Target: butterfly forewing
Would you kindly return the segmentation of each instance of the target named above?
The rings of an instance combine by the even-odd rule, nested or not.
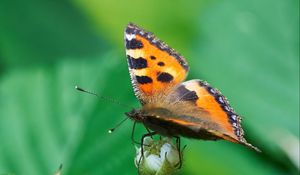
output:
[[[188,72],[188,67],[187,63],[184,58],[177,53],[149,32],[147,32],[133,24],[129,24],[126,28],[125,33],[125,37],[126,53],[129,69],[134,90],[135,94],[143,104],[148,103],[152,101],[159,96],[166,94],[168,89],[173,89],[171,88],[184,80]]]

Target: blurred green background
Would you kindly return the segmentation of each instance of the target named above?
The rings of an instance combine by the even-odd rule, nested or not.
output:
[[[298,174],[299,170],[299,0],[216,0],[188,1],[180,0],[166,1],[154,0],[150,1],[74,0],[67,1],[55,0],[0,0],[0,174],[52,175],[61,163],[64,164],[63,175],[137,174],[133,163],[135,148],[130,139],[132,122],[127,122],[112,134],[107,134],[107,130],[115,125],[125,117],[123,113],[130,110],[73,90],[78,85],[135,107],[140,106],[131,88],[124,49],[123,32],[128,22],[133,22],[151,31],[185,56],[191,67],[188,79],[202,79],[221,90],[227,97],[237,112],[243,116],[243,125],[248,141],[259,147],[264,152],[259,154],[242,146],[223,141],[216,142],[182,139],[183,143],[188,145],[184,153],[184,166],[177,174],[188,175],[210,175],[214,174],[235,175],[277,175]],[[139,138],[145,132],[140,125],[135,138]]]

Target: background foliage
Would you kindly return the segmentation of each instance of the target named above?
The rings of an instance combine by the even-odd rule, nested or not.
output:
[[[77,0],[69,1],[51,0],[2,0],[0,4],[0,174],[53,174],[60,163],[64,163],[63,174],[81,175],[86,174],[135,174],[136,170],[133,163],[135,149],[130,140],[132,122],[127,122],[111,135],[107,134],[108,129],[124,118],[123,113],[129,110],[106,101],[100,101],[93,97],[76,92],[73,88],[76,84],[135,107],[139,106],[131,89],[123,45],[123,31],[128,22],[133,22],[153,32],[184,55],[190,63],[191,70],[188,79],[200,78],[206,80],[219,89],[228,97],[233,107],[243,116],[243,125],[246,131],[246,136],[250,142],[262,149],[263,153],[259,154],[238,145],[223,141],[211,142],[183,139],[186,146],[183,169],[178,174],[255,174],[259,175],[296,174],[299,170],[299,1],[293,0],[243,0],[185,1],[181,0],[171,1],[154,0],[150,2],[145,1]],[[139,138],[144,131],[140,125],[136,137]]]

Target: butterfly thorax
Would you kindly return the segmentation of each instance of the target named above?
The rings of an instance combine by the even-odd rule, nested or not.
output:
[[[130,111],[125,113],[125,115],[129,117],[131,119],[137,122],[143,122],[145,120],[145,116],[144,116],[142,111],[139,109],[133,109]]]
[[[125,113],[129,118],[137,122],[139,122],[143,123],[147,122],[147,119],[152,118],[159,118],[162,116],[168,116],[172,115],[171,111],[168,110],[162,107],[158,107],[151,105],[146,105],[139,109],[133,109],[130,111]]]

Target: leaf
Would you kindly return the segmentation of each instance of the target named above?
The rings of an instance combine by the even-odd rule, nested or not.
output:
[[[121,100],[133,95],[128,80],[121,78],[127,70],[127,65],[120,66],[120,61],[116,54],[109,53],[101,56],[88,62],[69,60],[63,61],[56,66],[49,68],[43,68],[41,67],[24,71],[13,71],[7,76],[1,80],[0,87],[0,109],[1,113],[0,134],[0,138],[2,141],[0,148],[0,168],[1,172],[10,172],[16,174],[52,174],[57,166],[61,163],[64,165],[63,174],[107,174],[116,173],[123,174],[135,172],[133,160],[135,150],[131,143],[130,136],[131,130],[127,123],[112,135],[107,134],[108,129],[123,117],[123,112],[131,109],[122,109],[122,107],[114,105],[107,101],[100,101],[92,96],[85,94],[81,94],[73,88],[77,84],[101,94],[118,98]],[[116,93],[116,87],[122,87],[122,91]],[[108,72],[111,74],[105,74],[102,72]],[[114,87],[113,81],[117,81]],[[119,107],[121,110],[114,110]]]
[[[27,0],[29,1],[15,0],[17,1],[0,1],[0,47],[1,59],[0,63],[4,65],[2,68],[32,66],[32,65],[53,63],[59,59],[66,57],[71,57],[78,58],[83,56],[87,57],[91,57],[96,55],[100,52],[107,48],[107,44],[100,35],[96,35],[89,25],[87,20],[73,4],[68,1]]]

